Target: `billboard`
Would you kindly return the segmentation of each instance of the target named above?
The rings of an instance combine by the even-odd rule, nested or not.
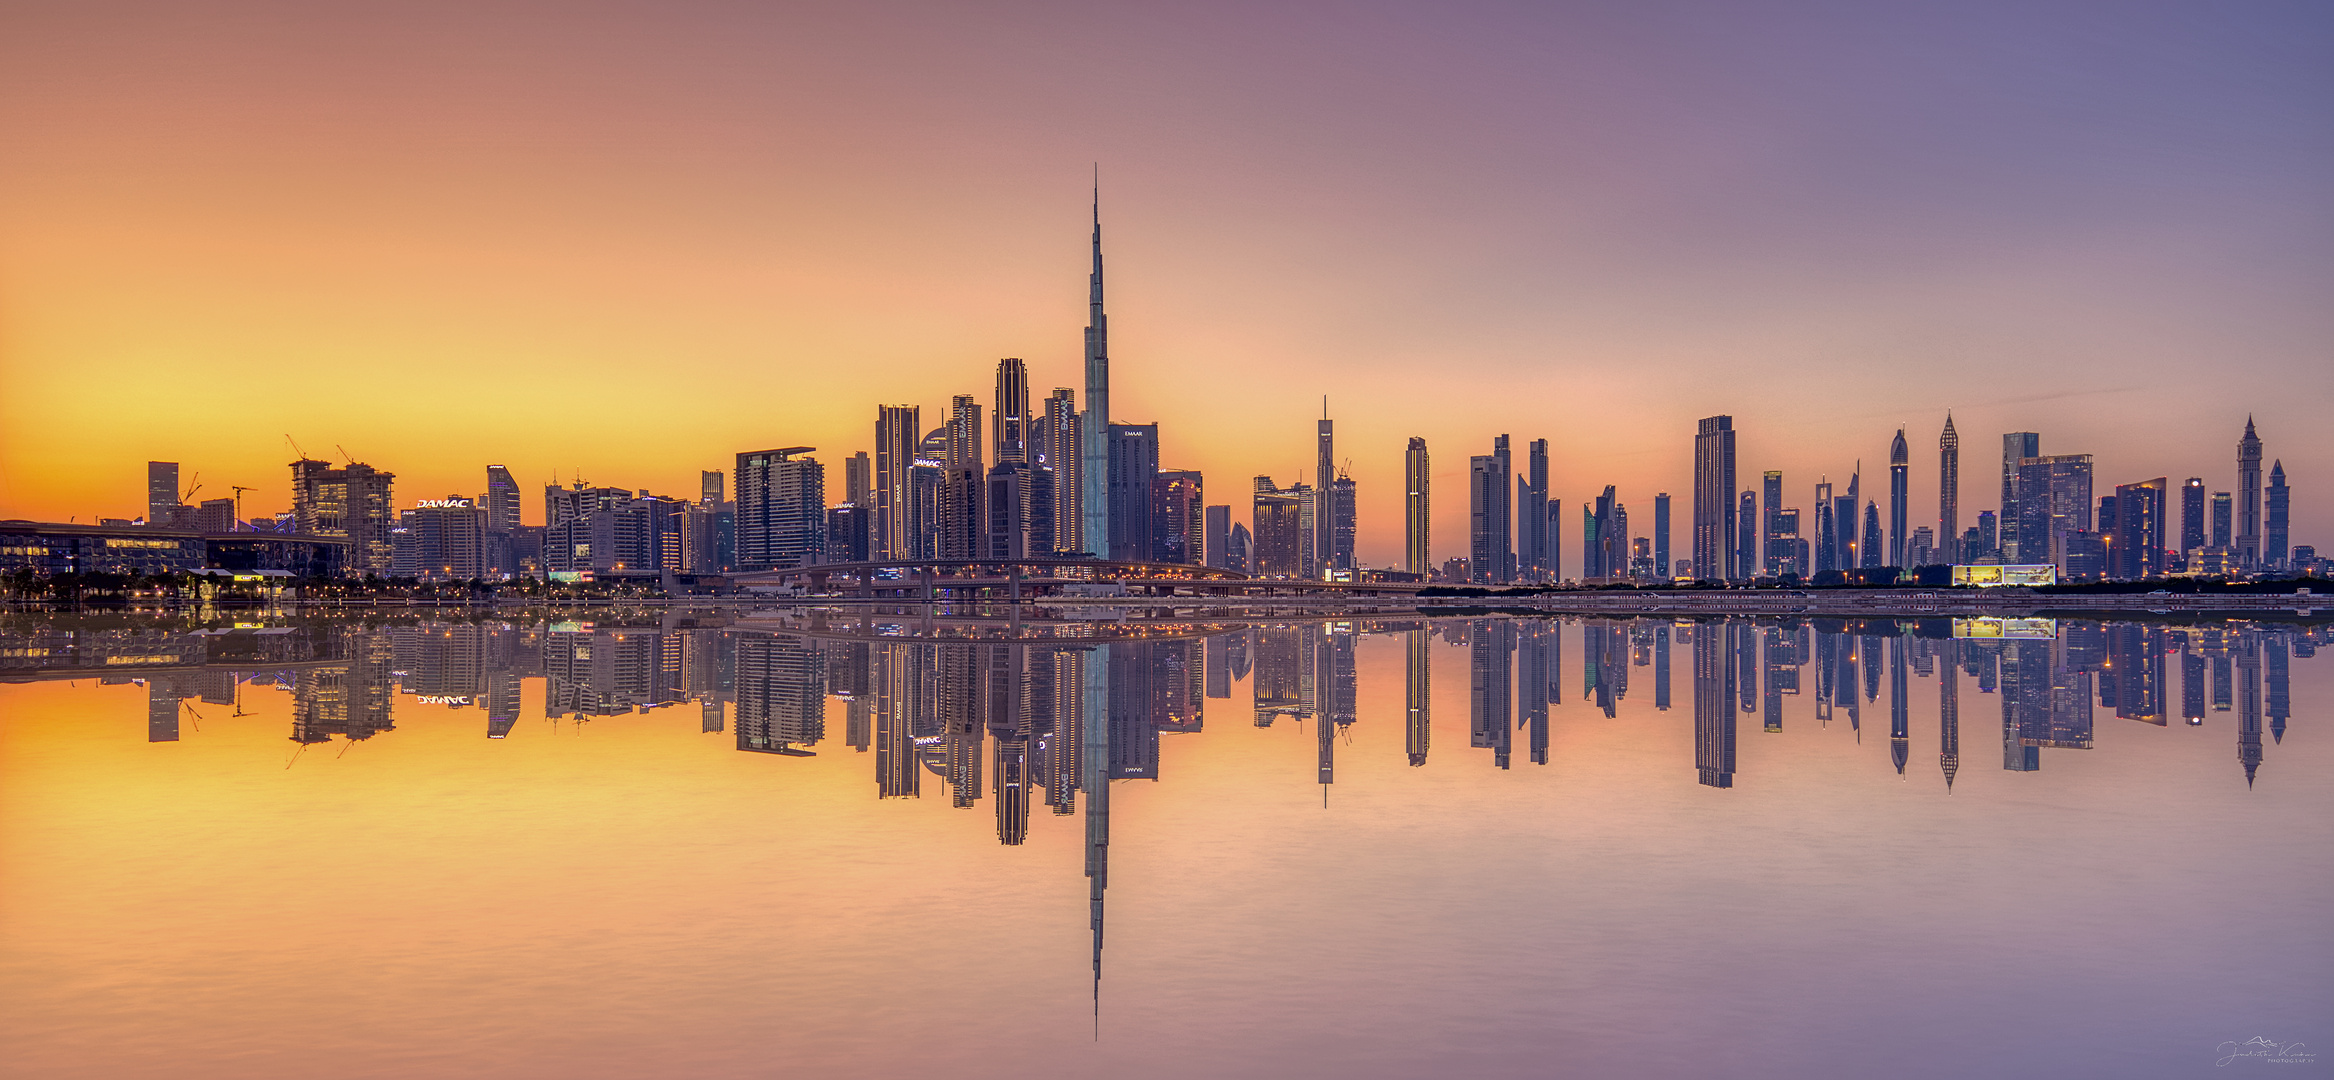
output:
[[[1952,567],[1952,585],[1977,587],[2053,585],[2057,583],[2057,567],[2052,564],[2017,564],[2013,565],[1956,565]]]
[[[1952,632],[1954,638],[1985,639],[2052,639],[2057,637],[2057,624],[2054,618],[2000,618],[1990,617],[1960,618],[1953,618]]]

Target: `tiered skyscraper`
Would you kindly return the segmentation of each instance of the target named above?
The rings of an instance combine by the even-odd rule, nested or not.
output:
[[[1083,444],[1079,473],[1081,530],[1086,551],[1110,557],[1111,520],[1110,479],[1111,432],[1109,392],[1109,368],[1097,183],[1094,199],[1090,288],[1090,321],[1085,330],[1085,409],[1080,427]]]

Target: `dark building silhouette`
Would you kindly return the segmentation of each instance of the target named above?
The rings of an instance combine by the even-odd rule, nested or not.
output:
[[[1696,761],[1699,784],[1719,788],[1732,788],[1736,764],[1734,686],[1736,668],[1734,657],[1742,627],[1732,624],[1703,623],[1694,628],[1694,684]]]
[[[1515,642],[1515,625],[1507,619],[1475,620],[1470,627],[1470,746],[1492,749],[1496,767],[1509,768],[1513,719],[1512,689],[1512,658]]]

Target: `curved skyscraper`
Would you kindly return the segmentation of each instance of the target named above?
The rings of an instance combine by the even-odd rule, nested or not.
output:
[[[1887,542],[1887,559],[1885,565],[1903,568],[1906,564],[1905,559],[1908,535],[1909,469],[1909,449],[1903,430],[1900,426],[1892,443],[1890,457],[1890,530]]]

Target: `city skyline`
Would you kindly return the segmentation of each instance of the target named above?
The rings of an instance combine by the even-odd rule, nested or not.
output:
[[[908,400],[937,416],[953,393],[985,393],[997,358],[1024,357],[1032,388],[1082,386],[1079,297],[1094,162],[1112,203],[1113,420],[1161,424],[1168,459],[1219,478],[1305,475],[1317,398],[1331,393],[1360,501],[1362,563],[1399,563],[1403,447],[1413,435],[1433,446],[1443,491],[1463,490],[1466,459],[1497,432],[1550,440],[1551,497],[1579,503],[1612,483],[1626,502],[1688,489],[1691,418],[1735,415],[1743,467],[1808,478],[1883,459],[1894,428],[1930,432],[1949,408],[1973,445],[2021,429],[2096,455],[2103,485],[2194,474],[2227,491],[2225,435],[2252,413],[2299,494],[2294,535],[2323,536],[2334,523],[2311,466],[2334,459],[2323,358],[2327,220],[2315,211],[2323,128],[2325,21],[2135,15],[2108,30],[2065,14],[2020,15],[2017,34],[2103,59],[2178,55],[2187,66],[2091,67],[2102,87],[1992,38],[1999,16],[1897,13],[1842,27],[1787,8],[1759,20],[1713,8],[1698,30],[1552,11],[1519,33],[1575,62],[1564,80],[1515,72],[1499,35],[1443,26],[1429,94],[1367,115],[1287,90],[1287,76],[1386,106],[1385,87],[1348,70],[1396,47],[1388,25],[1316,36],[1310,23],[1260,13],[1244,28],[1286,62],[1209,88],[1205,100],[1256,119],[1206,140],[1154,96],[1193,37],[1133,41],[1106,23],[1058,31],[1119,63],[1112,81],[1041,65],[1020,85],[949,79],[978,114],[1038,117],[1045,135],[985,118],[941,139],[936,75],[1029,46],[946,14],[870,53],[858,14],[791,29],[834,53],[732,95],[710,73],[763,70],[737,47],[774,29],[751,14],[707,14],[674,27],[661,95],[625,96],[574,79],[630,49],[625,16],[588,17],[517,65],[460,49],[444,63],[472,80],[458,100],[372,79],[418,43],[409,29],[355,36],[321,13],[263,40],[156,11],[128,41],[65,13],[0,43],[11,93],[0,126],[18,152],[0,174],[0,271],[14,299],[0,334],[0,515],[50,520],[137,514],[121,477],[156,459],[253,490],[247,513],[285,509],[283,433],[336,462],[335,444],[420,491],[474,490],[480,464],[505,463],[524,487],[570,476],[676,493],[743,448],[793,444],[861,451],[871,404]],[[748,137],[801,78],[855,88],[854,105],[800,109]],[[304,100],[364,117],[363,139],[314,132]],[[1772,75],[1808,65],[1825,73],[1890,71],[1849,91]],[[652,133],[669,164],[632,167],[620,149]],[[1444,498],[1434,532],[1464,537],[1464,501]],[[91,372],[161,393],[86,394]],[[1640,62],[1677,55],[1694,64],[1647,81]],[[1940,46],[1961,49],[1956,73],[1917,62]],[[1928,469],[1914,469],[1911,504],[1935,497]],[[866,138],[870,124],[931,139]],[[577,419],[621,418],[614,438]],[[341,56],[341,71],[291,60]]]

